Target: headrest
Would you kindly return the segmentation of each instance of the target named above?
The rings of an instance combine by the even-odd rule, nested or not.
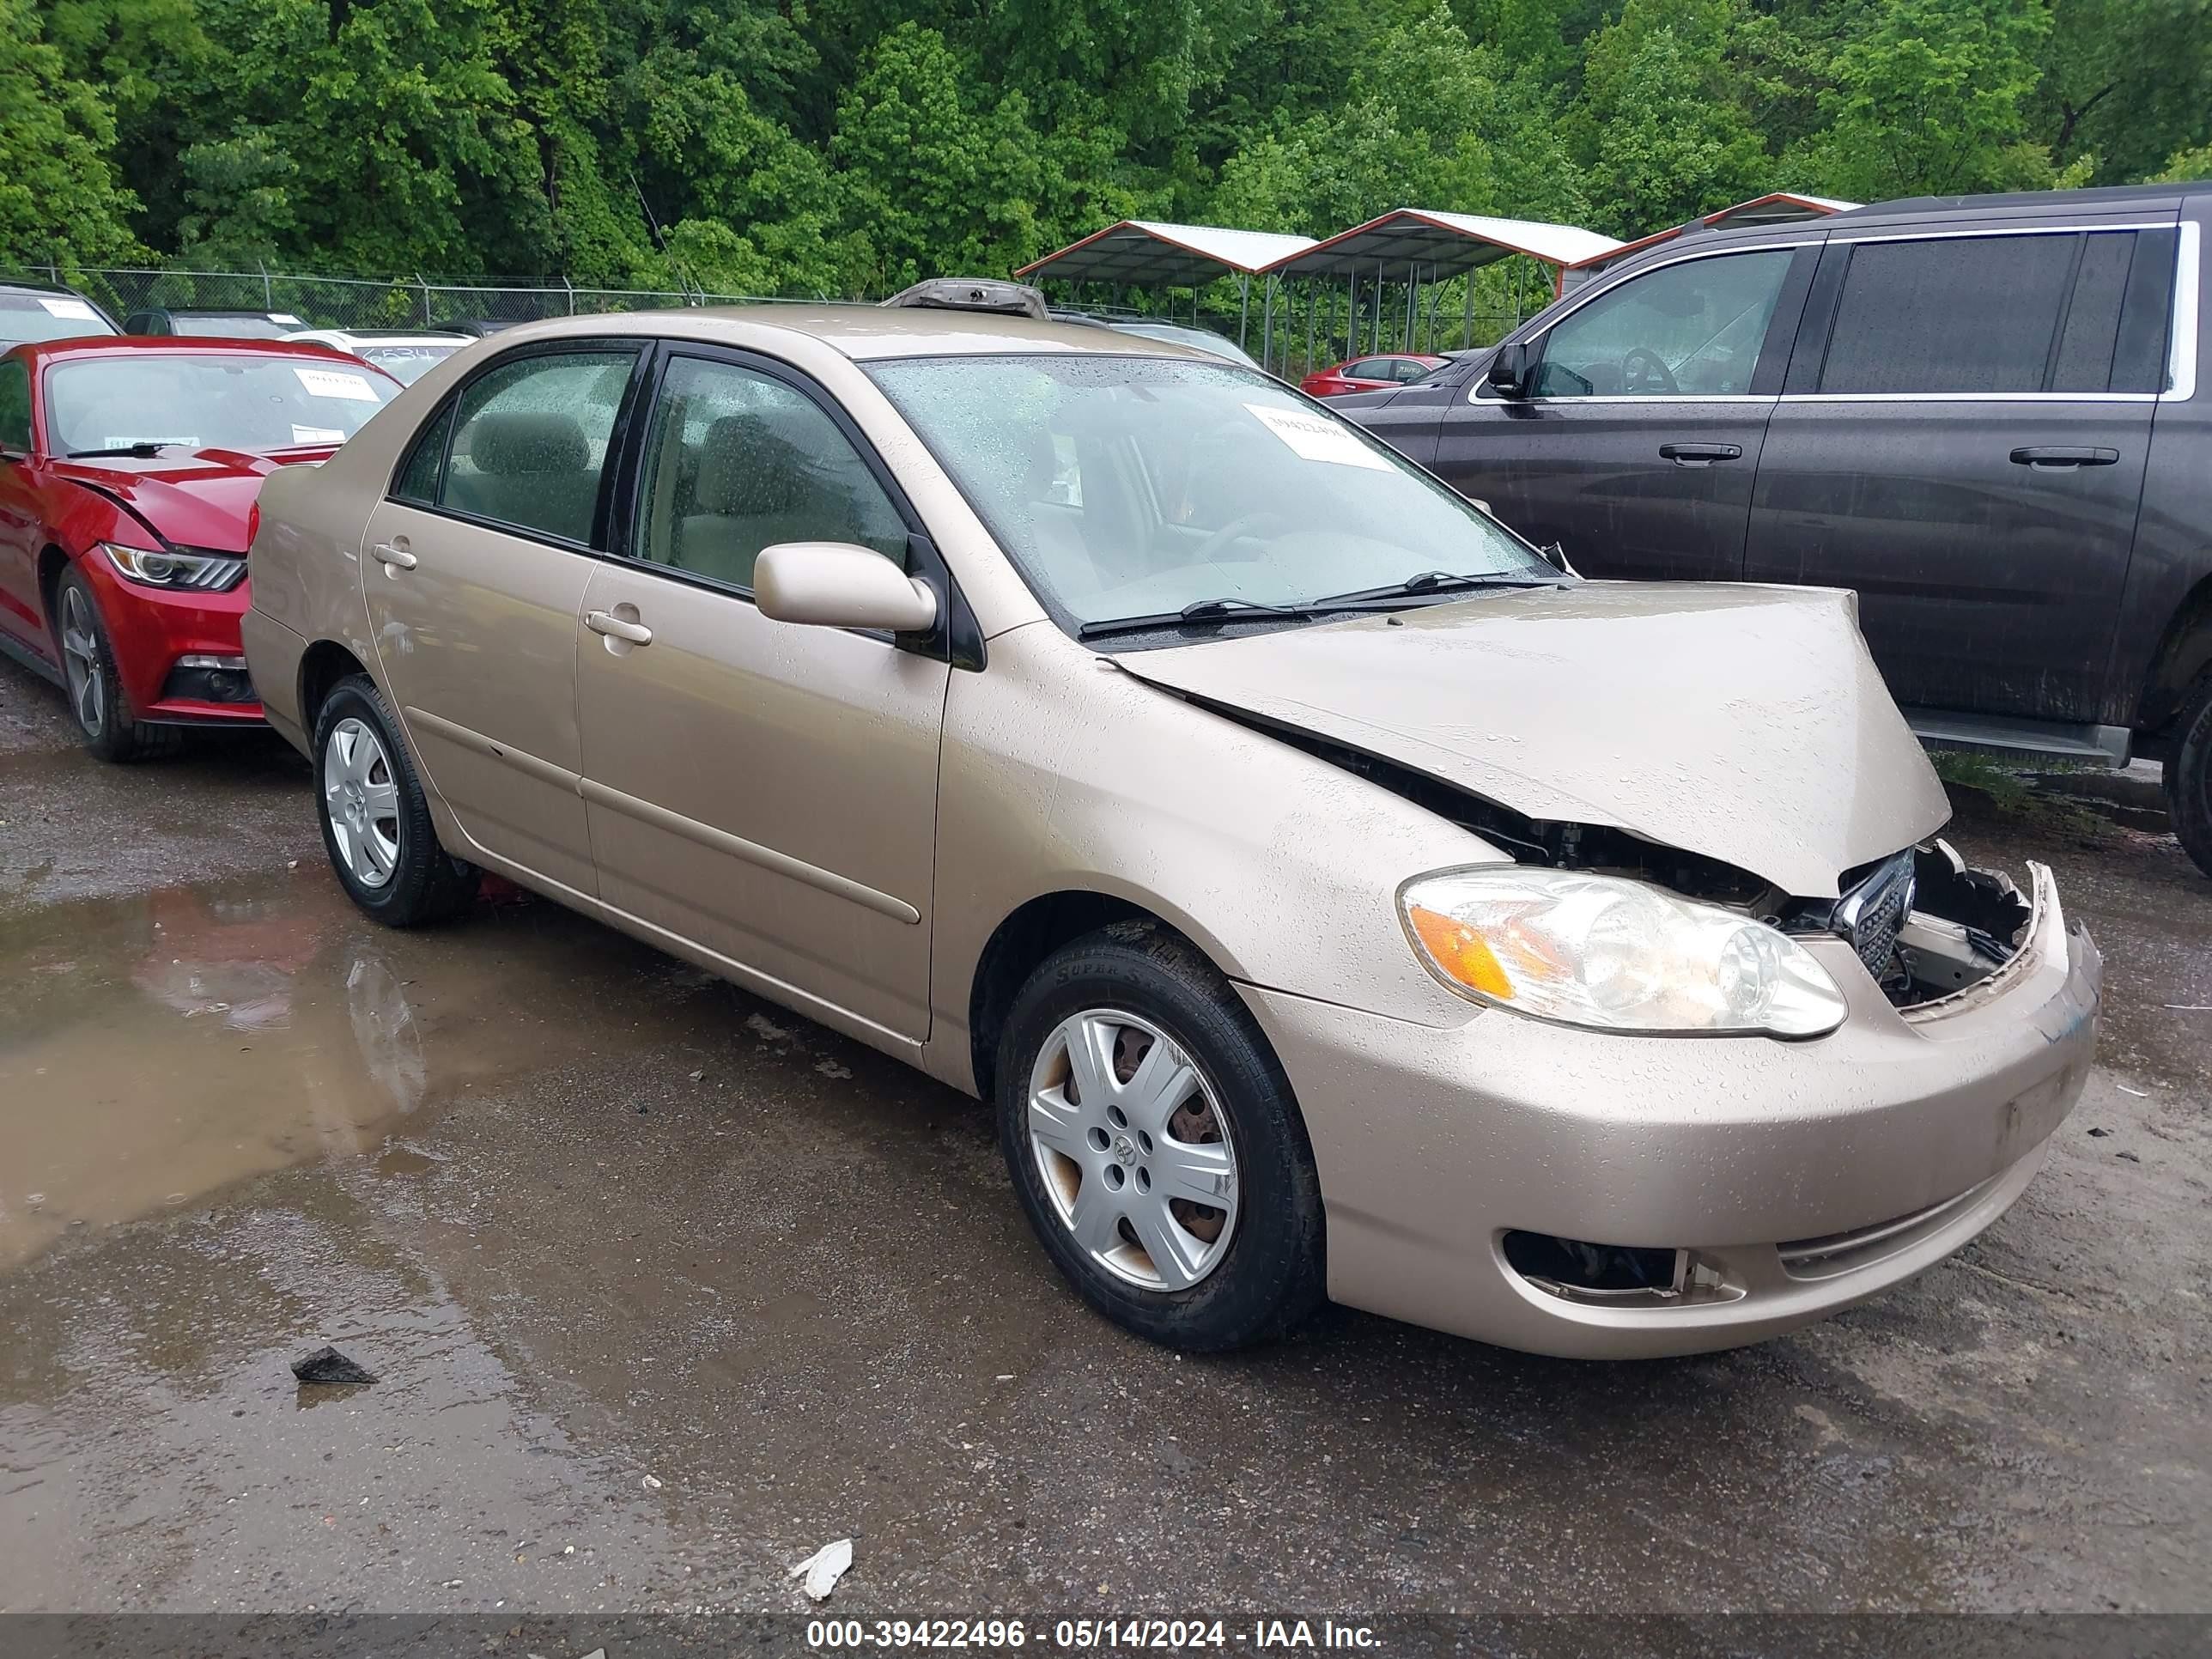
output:
[[[790,511],[799,496],[804,459],[760,414],[745,412],[718,417],[707,428],[693,490],[694,511],[706,514],[740,517]]]
[[[515,411],[481,414],[470,423],[468,453],[479,472],[502,476],[580,473],[589,469],[589,444],[581,425],[574,416],[550,412]]]

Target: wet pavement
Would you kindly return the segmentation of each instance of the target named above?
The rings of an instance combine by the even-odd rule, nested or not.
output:
[[[325,867],[303,765],[274,740],[204,742],[173,763],[108,769],[74,749],[58,695],[0,663],[0,1610],[801,1608],[784,1570],[829,1539],[854,1537],[856,1559],[832,1606],[844,1613],[1981,1609],[2200,1611],[2212,1606],[2212,890],[2166,838],[2124,830],[2094,848],[1982,818],[1958,837],[1979,859],[2047,858],[2109,959],[2104,1062],[2027,1195],[1963,1255],[1869,1305],[1782,1341],[1686,1361],[1595,1366],[1519,1356],[1345,1312],[1289,1345],[1230,1359],[1185,1360],[1124,1338],[1075,1304],[1026,1235],[981,1107],[866,1050],[549,904],[507,898],[445,930],[396,935],[357,917]],[[331,1342],[380,1374],[367,1389],[297,1387],[287,1364]]]

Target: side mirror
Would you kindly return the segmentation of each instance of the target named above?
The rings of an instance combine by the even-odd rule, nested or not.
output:
[[[909,577],[881,553],[857,544],[825,542],[798,542],[775,544],[762,550],[755,565],[753,584],[756,605],[763,615],[785,623],[904,633],[925,631],[936,624],[939,606],[935,593],[926,584]]]
[[[1533,341],[1523,340],[1512,343],[1500,349],[1488,370],[1488,383],[1501,397],[1517,399],[1532,396],[1539,356]]]

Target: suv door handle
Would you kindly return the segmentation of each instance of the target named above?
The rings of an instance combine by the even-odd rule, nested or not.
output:
[[[2009,458],[2012,463],[2036,467],[2064,468],[2115,465],[2120,457],[2117,449],[2106,447],[2019,447],[2012,449]]]
[[[1741,446],[1733,444],[1663,443],[1659,447],[1658,455],[1680,465],[1707,465],[1718,462],[1740,459],[1742,454]]]
[[[653,638],[653,630],[641,623],[623,620],[605,611],[594,610],[586,612],[584,619],[586,627],[596,633],[623,641],[635,646],[649,645]]]
[[[371,546],[371,554],[377,561],[387,566],[404,570],[415,568],[418,562],[417,557],[404,546],[393,544],[380,544]]]

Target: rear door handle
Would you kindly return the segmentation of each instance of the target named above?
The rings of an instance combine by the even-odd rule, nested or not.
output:
[[[603,611],[586,611],[584,621],[592,631],[638,646],[650,645],[653,638],[653,631],[643,624],[624,620]]]
[[[2012,463],[2035,467],[2065,468],[2115,465],[2120,458],[2117,449],[2106,447],[2029,447],[2013,448],[2009,458]]]
[[[1663,443],[1659,447],[1659,456],[1680,465],[1707,465],[1718,462],[1740,459],[1742,454],[1741,446],[1731,444]]]
[[[380,544],[371,546],[372,556],[379,562],[387,566],[404,570],[415,568],[418,562],[417,557],[404,547],[392,544]]]

